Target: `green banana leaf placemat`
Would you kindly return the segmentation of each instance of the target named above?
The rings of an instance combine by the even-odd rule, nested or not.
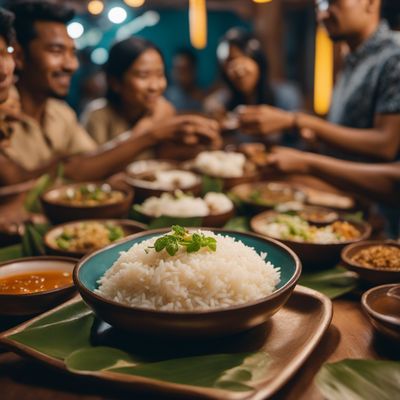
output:
[[[171,342],[159,337],[154,339],[118,332],[97,318],[79,297],[45,314],[0,335],[0,343],[14,350],[56,367],[66,369],[74,374],[83,374],[120,384],[129,385],[134,389],[154,390],[160,393],[207,396],[207,398],[226,399],[263,398],[271,395],[288,381],[313,350],[330,324],[332,313],[332,306],[329,299],[315,291],[299,286],[287,303],[269,322],[242,334],[212,340]],[[310,311],[304,314],[304,308]]]

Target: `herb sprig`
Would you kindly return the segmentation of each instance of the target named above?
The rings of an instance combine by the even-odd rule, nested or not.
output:
[[[188,230],[178,225],[173,225],[171,229],[172,229],[172,234],[168,234],[161,237],[156,240],[153,246],[148,248],[154,248],[156,252],[160,252],[165,249],[170,256],[174,256],[178,251],[180,247],[185,247],[188,254],[189,253],[198,252],[201,248],[207,248],[212,251],[216,251],[217,242],[216,242],[215,238],[206,236],[202,233],[196,233],[190,234]]]

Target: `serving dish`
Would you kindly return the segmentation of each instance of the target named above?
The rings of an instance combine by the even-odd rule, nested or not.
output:
[[[330,323],[332,315],[332,305],[330,300],[320,293],[297,285],[292,296],[279,312],[265,324],[242,334],[204,342],[170,342],[161,339],[155,342],[146,337],[140,339],[131,335],[116,334],[110,327],[105,327],[102,334],[90,335],[94,323],[99,327],[102,323],[94,320],[94,314],[77,298],[41,316],[8,331],[0,335],[0,342],[12,350],[35,359],[45,364],[76,375],[102,381],[112,387],[123,387],[132,391],[139,396],[150,393],[157,397],[224,399],[229,400],[249,399],[258,400],[271,397],[294,375],[318,344]],[[110,368],[119,359],[126,359],[127,354],[130,359],[140,360],[136,367],[117,370]],[[243,368],[243,355],[266,362],[249,363]],[[82,351],[84,346],[88,352],[87,356],[96,355],[91,363]],[[39,335],[46,335],[46,343],[40,343]],[[231,377],[231,383],[224,381],[223,376]],[[38,366],[35,370],[40,374],[44,371]],[[231,375],[234,371],[238,372],[245,370],[242,374]],[[215,357],[204,364],[208,356]],[[230,362],[230,356],[240,357]],[[105,352],[103,345],[113,352]],[[221,368],[221,359],[225,364]]]
[[[133,192],[128,186],[103,183],[99,182],[83,182],[58,186],[47,191],[40,197],[43,208],[46,215],[53,224],[83,219],[110,218],[121,218],[127,216],[133,199]],[[102,203],[95,200],[90,204],[88,202],[79,204],[78,202],[73,203],[66,200],[66,196],[73,195],[81,191],[98,191],[112,193],[120,193],[119,198],[107,203],[107,202]]]
[[[400,341],[400,284],[387,284],[371,288],[363,294],[361,301],[362,308],[368,317],[373,326],[380,332],[396,340]]]
[[[8,294],[0,293],[0,315],[11,315],[15,316],[22,315],[33,315],[47,310],[71,298],[77,292],[71,278],[70,283],[58,288],[35,293],[21,294]],[[78,260],[73,258],[49,256],[42,256],[38,257],[31,257],[16,259],[0,264],[0,280],[17,275],[34,273],[38,271],[44,271],[49,272],[58,271],[67,272],[72,278],[72,272]]]
[[[241,241],[247,246],[252,247],[259,253],[268,253],[268,259],[273,264],[280,267],[281,279],[275,291],[268,296],[239,305],[202,311],[163,311],[145,308],[128,306],[109,300],[95,292],[98,287],[98,281],[119,257],[120,252],[128,250],[135,244],[169,232],[169,229],[142,232],[90,255],[81,260],[74,271],[74,281],[82,297],[96,313],[99,317],[114,326],[124,330],[154,335],[164,335],[176,337],[207,337],[227,335],[249,329],[264,322],[272,315],[280,309],[290,296],[301,274],[301,264],[296,255],[289,249],[277,241],[266,239],[260,236],[238,232],[221,230],[212,230],[216,233],[224,234]]]
[[[371,227],[367,222],[351,221],[350,224],[354,226],[360,233],[360,236],[356,239],[349,241],[344,241],[337,243],[328,243],[324,244],[320,243],[301,242],[301,241],[274,238],[281,241],[289,247],[299,256],[304,268],[318,269],[322,268],[326,268],[335,264],[340,260],[340,253],[343,248],[350,243],[357,242],[367,239],[371,233]],[[273,211],[266,211],[257,215],[250,220],[250,225],[252,230],[257,233],[267,237],[271,237],[264,233],[263,226],[265,222],[279,215],[280,213]],[[345,222],[346,220],[339,217],[338,222]]]
[[[378,284],[391,283],[400,282],[400,268],[396,269],[382,268],[370,266],[370,267],[361,264],[353,259],[356,256],[362,251],[377,246],[400,248],[400,243],[389,240],[370,240],[368,241],[362,241],[346,246],[341,253],[343,264],[346,268],[357,273],[360,278],[371,283]]]
[[[145,225],[135,221],[124,219],[92,219],[90,220],[84,220],[74,221],[58,225],[48,230],[43,239],[46,250],[49,254],[74,257],[80,258],[84,255],[90,252],[98,249],[99,248],[88,247],[85,249],[75,250],[71,250],[65,247],[61,248],[57,243],[58,238],[62,237],[65,229],[70,230],[71,228],[78,227],[83,224],[91,224],[95,223],[113,227],[121,227],[123,236],[110,240],[112,241],[119,240],[125,237],[145,230]]]

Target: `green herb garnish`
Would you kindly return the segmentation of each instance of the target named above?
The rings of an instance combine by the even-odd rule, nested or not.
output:
[[[180,247],[185,247],[187,252],[190,253],[196,252],[203,248],[207,248],[210,250],[215,252],[217,243],[213,237],[208,237],[201,233],[196,233],[190,234],[188,230],[178,225],[173,225],[171,229],[172,229],[172,234],[168,234],[163,236],[159,238],[155,241],[154,246],[149,248],[154,248],[156,252],[160,252],[165,249],[170,256],[174,256],[178,251]]]

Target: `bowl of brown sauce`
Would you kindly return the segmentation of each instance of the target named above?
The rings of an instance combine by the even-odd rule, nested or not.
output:
[[[31,315],[39,313],[54,307],[72,297],[76,292],[72,277],[72,272],[78,260],[73,258],[66,257],[46,256],[16,259],[0,264],[0,315]]]

